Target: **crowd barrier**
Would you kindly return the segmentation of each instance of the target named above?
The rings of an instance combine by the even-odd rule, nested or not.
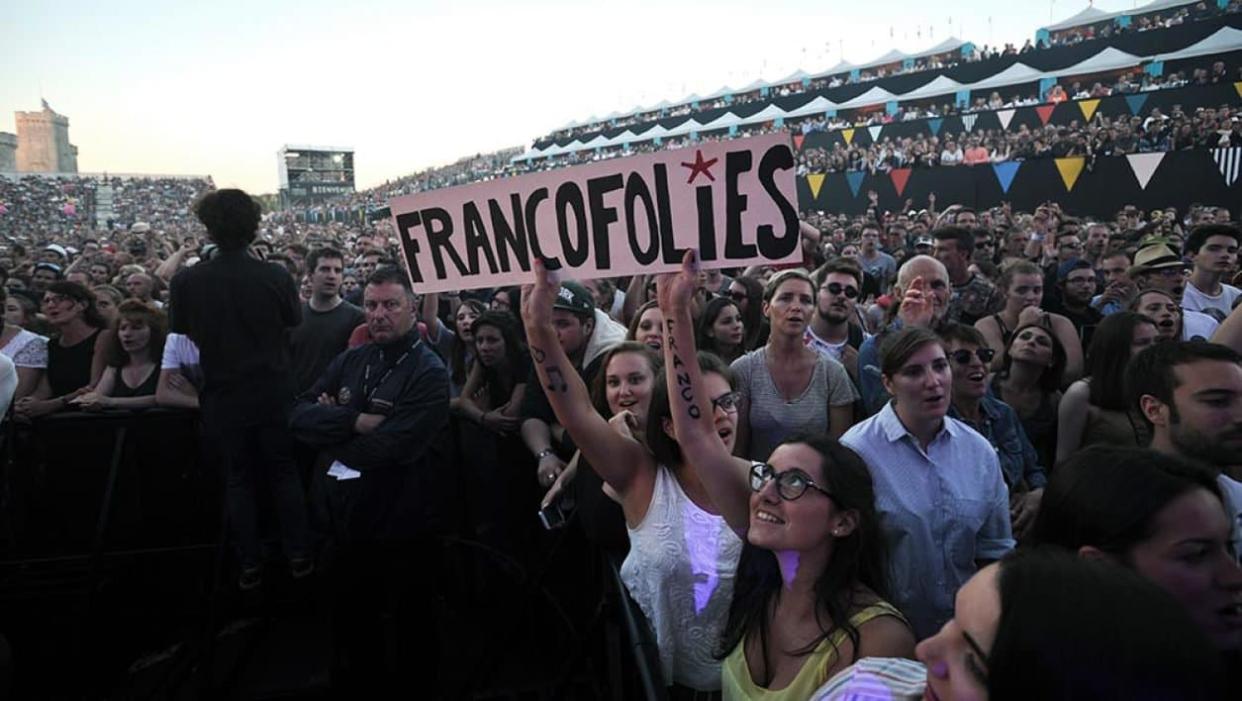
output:
[[[980,209],[1011,203],[1014,211],[1032,211],[1044,202],[1053,201],[1077,215],[1110,218],[1126,205],[1138,205],[1147,210],[1172,206],[1185,212],[1192,203],[1226,206],[1237,219],[1242,198],[1239,171],[1242,160],[1242,147],[1223,149],[1193,150],[1110,157],[1046,158],[970,166],[900,169],[887,173],[852,172],[811,174],[797,179],[800,209],[861,215],[871,206],[868,192],[877,192],[879,211],[900,211],[908,199],[918,208],[926,205],[929,194],[935,193],[938,203],[953,203]]]

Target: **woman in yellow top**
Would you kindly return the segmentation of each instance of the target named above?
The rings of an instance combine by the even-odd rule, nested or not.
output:
[[[696,275],[693,253],[688,253],[679,274],[659,278],[659,298],[666,322],[665,359],[673,429],[685,458],[699,467],[701,481],[729,525],[745,542],[720,651],[724,657],[722,685],[724,699],[804,699],[837,672],[866,656],[912,657],[916,640],[901,614],[884,600],[886,567],[870,475],[860,456],[824,435],[789,438],[772,453],[766,465],[733,457],[712,422],[713,414],[697,362],[690,302]]]

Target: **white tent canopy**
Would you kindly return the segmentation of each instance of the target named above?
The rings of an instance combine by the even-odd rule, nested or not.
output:
[[[742,119],[731,112],[727,112],[711,121],[702,125],[701,131],[709,131],[728,128],[742,123]]]
[[[1231,27],[1223,27],[1202,40],[1178,51],[1165,55],[1154,57],[1153,60],[1172,60],[1242,50],[1242,30]]]
[[[983,90],[1022,84],[1037,81],[1046,75],[1042,72],[1021,63],[1015,63],[1004,70],[992,76],[970,84],[963,85],[961,89]]]
[[[1097,23],[1123,16],[1140,16],[1162,10],[1194,4],[1200,0],[1154,0],[1142,6],[1127,10],[1122,10],[1111,12],[1102,11],[1090,6],[1063,21],[1045,27],[1042,29],[1052,32],[1064,30]]]
[[[837,105],[823,96],[819,96],[800,107],[794,110],[787,112],[786,116],[790,118],[822,113],[830,109],[836,108]]]
[[[740,121],[739,123],[748,125],[772,121],[779,117],[783,118],[789,115],[786,112],[774,104],[770,104],[763,110],[755,114]]]
[[[688,120],[668,131],[667,136],[678,136],[701,130],[702,126],[699,122],[693,119],[688,119]]]
[[[870,106],[885,103],[892,100],[898,99],[898,96],[880,87],[874,87],[858,96],[841,104],[840,107],[848,109],[853,108]]]
[[[914,100],[927,98],[954,93],[965,88],[964,84],[949,78],[947,76],[941,75],[923,86],[912,91],[901,95],[899,99],[906,100]]]
[[[1082,75],[1117,70],[1137,66],[1143,61],[1140,57],[1121,51],[1112,47],[1108,47],[1094,55],[1074,65],[1048,73],[1047,75],[1054,77],[1060,77],[1072,75]]]

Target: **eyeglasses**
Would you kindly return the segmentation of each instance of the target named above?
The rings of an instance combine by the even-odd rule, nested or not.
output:
[[[710,400],[713,411],[718,408],[728,413],[732,413],[737,411],[737,405],[741,397],[741,392],[737,391],[730,391],[730,392]]]
[[[990,348],[978,348],[974,352],[964,349],[958,349],[948,355],[956,364],[965,366],[970,364],[972,356],[977,356],[984,365],[990,364],[995,356],[995,350]]]
[[[834,282],[823,285],[820,289],[826,291],[835,296],[843,295],[849,299],[854,299],[858,297],[859,293],[855,287],[843,285],[839,283]]]
[[[75,298],[56,294],[49,294],[44,296],[42,303],[43,306],[53,306],[62,304],[66,302],[74,303],[78,302]]]
[[[792,501],[800,498],[810,487],[830,498],[834,498],[832,494],[818,485],[804,472],[795,468],[778,473],[769,465],[765,463],[757,463],[750,469],[750,486],[753,492],[759,492],[769,480],[775,479],[778,494],[784,501]]]

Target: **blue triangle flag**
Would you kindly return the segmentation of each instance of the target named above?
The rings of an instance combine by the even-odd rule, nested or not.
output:
[[[940,130],[943,123],[943,118],[934,118],[927,121],[927,123],[931,131],[934,136],[938,136]]]
[[[1021,161],[1009,161],[993,164],[993,170],[1002,188],[1003,193],[1007,193],[1021,165]]]
[[[854,171],[852,172],[847,172],[846,177],[853,196],[857,196],[858,193],[865,176],[865,172],[861,171]]]
[[[1133,115],[1137,115],[1147,100],[1148,96],[1145,92],[1140,94],[1128,95],[1125,98],[1127,104],[1132,114]]]

